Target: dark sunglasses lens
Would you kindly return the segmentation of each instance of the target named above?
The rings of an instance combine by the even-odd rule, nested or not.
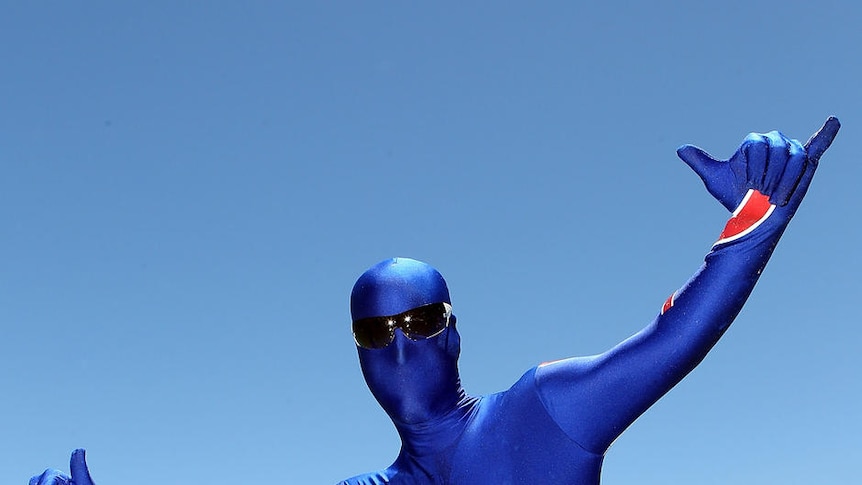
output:
[[[356,343],[361,347],[368,349],[377,349],[384,348],[392,342],[394,334],[388,324],[389,318],[382,317],[361,319],[353,322],[353,332]]]
[[[443,303],[424,306],[417,308],[406,313],[403,319],[403,328],[406,335],[412,339],[433,337],[447,327],[447,310]]]

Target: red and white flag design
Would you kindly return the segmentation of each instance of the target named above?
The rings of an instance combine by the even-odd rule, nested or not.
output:
[[[749,189],[740,205],[735,211],[714,245],[722,244],[736,240],[750,233],[767,219],[772,213],[776,206],[769,203],[769,197],[754,189]]]

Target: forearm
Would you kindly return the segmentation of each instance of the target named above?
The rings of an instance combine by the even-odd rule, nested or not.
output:
[[[668,298],[663,307],[658,321],[660,325],[673,325],[680,332],[720,336],[733,321],[755,286],[793,214],[791,208],[775,207],[755,192],[751,198],[747,198],[728,223],[710,252],[706,255],[704,264],[699,270],[683,287]]]
[[[762,214],[751,220],[742,220],[746,215],[746,209],[762,201],[752,200],[729,221],[719,240],[705,258],[705,262],[686,284],[666,301],[660,314],[650,326],[612,351],[618,365],[635,370],[626,391],[628,403],[621,411],[620,423],[631,422],[696,367],[719,340],[739,313],[754,288],[792,216],[792,209],[772,206],[767,201],[768,215]],[[650,361],[652,369],[646,369],[635,362]]]

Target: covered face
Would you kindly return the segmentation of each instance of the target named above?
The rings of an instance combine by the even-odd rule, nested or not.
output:
[[[460,340],[455,327],[455,317],[451,315],[450,297],[446,283],[438,271],[426,263],[406,258],[393,258],[381,262],[366,271],[356,282],[351,295],[351,310],[360,362],[365,379],[373,395],[394,421],[407,424],[420,423],[439,416],[456,405],[461,396],[461,391],[456,362],[460,351]]]

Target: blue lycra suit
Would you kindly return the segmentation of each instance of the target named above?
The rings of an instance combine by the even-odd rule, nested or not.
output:
[[[361,367],[370,390],[394,423],[403,443],[397,460],[386,469],[348,479],[340,484],[466,484],[599,484],[603,455],[612,442],[640,415],[685,376],[706,356],[740,311],[807,190],[820,157],[837,133],[839,123],[832,117],[805,147],[777,132],[749,135],[730,161],[717,161],[696,147],[684,146],[677,153],[700,175],[709,191],[734,214],[696,274],[666,301],[660,314],[643,330],[601,355],[552,362],[530,369],[507,391],[480,397],[469,397],[461,387],[457,369],[460,341],[454,320],[440,335],[424,340],[411,341],[398,329],[390,346],[380,349],[358,348]],[[375,265],[359,278],[350,297],[353,321],[369,317],[395,315],[429,303],[451,302],[443,276],[423,262],[398,257]]]
[[[395,462],[386,469],[348,479],[340,484],[565,485],[596,485],[599,481],[603,456],[609,445],[642,413],[693,369],[705,356],[734,319],[753,288],[780,237],[804,197],[821,155],[829,146],[841,125],[832,117],[804,147],[776,132],[748,135],[740,149],[727,161],[717,161],[695,146],[684,146],[677,152],[699,175],[708,189],[733,215],[699,271],[664,303],[661,313],[645,329],[601,355],[543,364],[526,372],[511,388],[503,392],[479,398],[468,396],[461,387],[457,364],[461,344],[454,315],[444,331],[428,339],[410,340],[398,329],[391,344],[381,349],[358,348],[361,368],[370,390],[394,423],[403,445]],[[451,302],[446,283],[438,272],[424,263],[399,257],[379,263],[359,277],[350,299],[353,321],[372,317],[391,316],[432,303]],[[71,462],[71,477],[52,469],[32,478],[29,485],[93,485],[82,449],[74,451]]]

